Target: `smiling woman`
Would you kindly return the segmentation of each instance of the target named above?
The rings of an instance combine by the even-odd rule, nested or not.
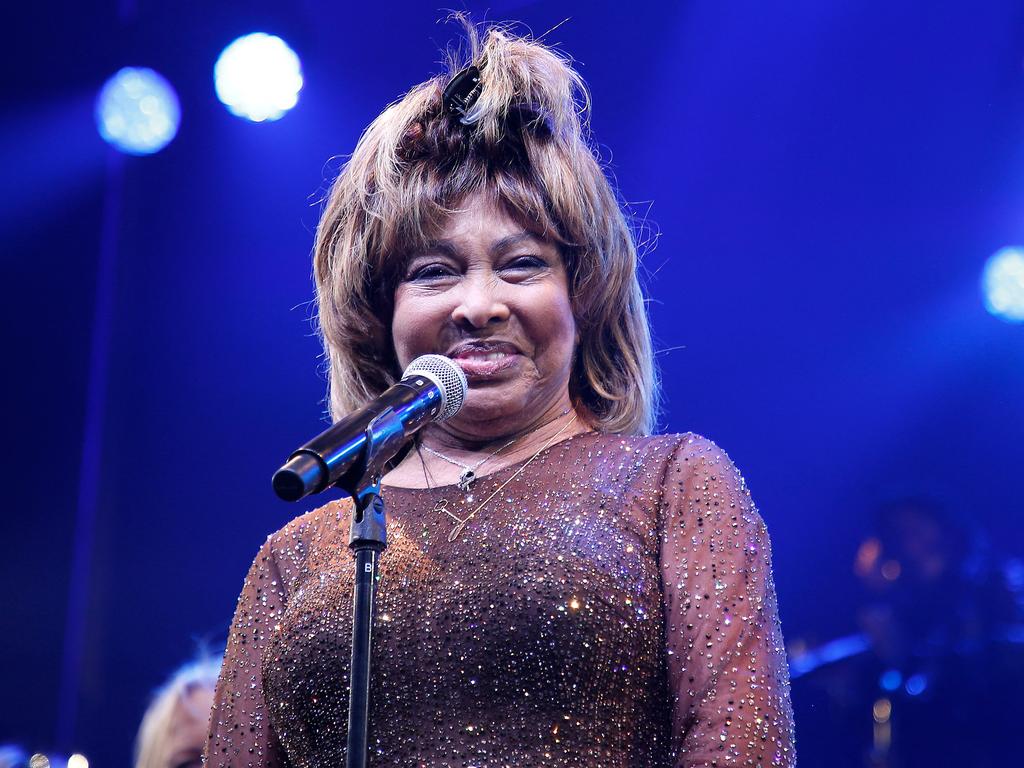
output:
[[[413,358],[430,352],[450,356],[467,374],[469,393],[457,417],[424,428],[382,481],[390,516],[388,549],[381,555],[371,692],[370,764],[436,767],[792,765],[795,761],[787,679],[765,528],[735,467],[716,445],[694,434],[650,436],[657,398],[650,340],[631,232],[585,135],[588,98],[578,74],[552,49],[492,27],[481,42],[471,28],[469,59],[415,88],[373,121],[333,187],[317,232],[315,271],[333,414],[338,419],[383,392]],[[303,516],[269,538],[253,564],[240,597],[214,708],[206,759],[211,766],[342,765],[346,754],[352,567],[339,522],[348,516],[349,502],[337,502]]]

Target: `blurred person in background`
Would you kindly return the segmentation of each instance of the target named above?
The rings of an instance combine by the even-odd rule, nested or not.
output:
[[[856,616],[862,634],[841,639],[793,659],[795,696],[801,701],[802,726],[814,730],[818,744],[829,745],[827,754],[804,753],[805,759],[828,758],[831,766],[898,768],[1004,764],[1017,749],[1014,738],[1018,691],[1024,689],[1024,627],[1021,608],[1024,568],[1018,560],[995,558],[983,531],[933,499],[919,494],[882,503],[874,512],[873,530],[858,546],[853,569],[862,591]]]
[[[860,544],[854,569],[865,591],[859,619],[879,658],[894,667],[914,666],[916,660],[949,651],[961,655],[982,652],[1003,639],[1020,623],[1020,591],[1016,574],[1020,565],[1015,561],[998,562],[993,556],[984,532],[960,519],[931,498],[921,496],[899,499],[882,505],[876,513],[876,533]]]
[[[221,665],[221,658],[204,655],[178,669],[164,685],[156,691],[140,725],[135,745],[135,768],[199,768],[202,763],[202,752],[208,736],[208,727],[215,686]]]

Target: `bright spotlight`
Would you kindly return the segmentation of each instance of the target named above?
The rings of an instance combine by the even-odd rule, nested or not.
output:
[[[234,114],[255,122],[279,119],[297,103],[303,80],[299,58],[281,38],[263,33],[254,33],[239,38],[226,47],[217,60],[214,70],[215,89],[220,101]]]
[[[1024,247],[1008,247],[1002,249],[989,258],[982,275],[982,288],[986,307],[990,313],[1009,322],[1024,322]]]
[[[180,121],[180,107],[175,91],[168,81],[152,69],[127,67],[120,70],[108,80],[101,90],[96,103],[95,117],[100,135],[119,151],[134,155],[146,155],[158,152],[176,136]]]
[[[89,764],[85,756],[79,753],[73,753],[68,759],[67,764],[67,768],[88,768]]]

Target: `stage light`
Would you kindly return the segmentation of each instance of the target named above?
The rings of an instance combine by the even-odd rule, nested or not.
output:
[[[889,669],[882,674],[878,683],[882,689],[892,692],[898,689],[902,683],[902,674],[897,670],[893,669]]]
[[[891,701],[887,698],[880,698],[873,704],[873,716],[876,723],[885,723],[889,721],[892,713],[892,706]]]
[[[912,696],[917,696],[924,692],[928,685],[928,680],[926,676],[922,674],[915,674],[907,679],[905,687],[906,692]]]
[[[180,121],[180,107],[175,91],[168,81],[151,69],[127,67],[120,70],[108,80],[101,90],[96,103],[95,117],[100,135],[119,151],[134,155],[152,154],[164,148],[176,135]]]
[[[67,768],[88,768],[89,764],[85,756],[79,753],[75,753],[70,755],[67,762]]]
[[[1008,322],[1024,322],[1024,247],[1008,247],[1002,249],[989,258],[982,275],[982,289],[986,308],[994,315]]]
[[[277,120],[296,105],[303,81],[299,57],[281,38],[263,33],[254,33],[239,38],[226,47],[217,60],[214,70],[215,87],[218,98],[233,114],[255,122]]]

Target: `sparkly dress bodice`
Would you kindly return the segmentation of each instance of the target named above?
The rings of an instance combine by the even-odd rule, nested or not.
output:
[[[385,488],[389,546],[381,556],[371,684],[370,765],[469,768],[558,766],[793,765],[792,722],[766,533],[736,470],[718,447],[695,435],[638,438],[588,433],[557,443],[524,469],[518,464],[480,478],[472,486],[473,503],[456,485],[429,489]],[[347,547],[349,503],[338,501],[302,516],[269,538],[255,560],[239,601],[211,721],[207,763],[214,766],[340,766],[344,765],[351,623],[352,556]],[[505,482],[510,481],[451,542],[452,519],[437,509],[445,503],[462,517]]]

